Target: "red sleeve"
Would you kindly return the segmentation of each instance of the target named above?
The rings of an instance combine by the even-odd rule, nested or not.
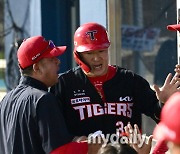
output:
[[[153,151],[152,154],[165,154],[166,151],[167,153],[168,149],[168,148],[165,141],[161,141],[157,142]]]
[[[59,147],[52,151],[51,152],[50,154],[87,154],[88,152],[88,146],[87,142],[78,143],[76,142],[71,142],[69,143]]]

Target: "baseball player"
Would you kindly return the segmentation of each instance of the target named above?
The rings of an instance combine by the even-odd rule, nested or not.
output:
[[[155,128],[153,133],[154,139],[155,137],[158,141],[158,143],[164,142],[164,143],[168,145],[169,151],[170,149],[171,154],[179,154],[180,152],[180,123],[179,119],[180,103],[180,93],[178,92],[177,92],[170,97],[167,102],[164,106],[161,113],[161,121]],[[163,154],[167,151],[162,152],[160,149],[154,149],[157,151],[153,151],[153,154]]]
[[[51,88],[51,91],[56,95],[59,100],[68,129],[72,134],[79,135],[87,135],[100,129],[105,134],[117,133],[120,134],[124,131],[124,127],[129,121],[132,125],[137,124],[140,129],[141,127],[141,115],[144,114],[150,117],[156,121],[159,121],[159,116],[161,109],[162,103],[164,103],[170,95],[176,91],[180,91],[177,88],[180,84],[177,80],[178,73],[172,78],[171,74],[168,75],[163,87],[154,86],[156,93],[151,89],[149,84],[145,79],[129,70],[116,66],[109,65],[108,49],[111,43],[110,43],[106,29],[101,25],[97,23],[87,23],[80,26],[76,31],[74,35],[74,57],[79,66],[68,71],[60,75],[59,80],[55,87]]]
[[[56,154],[64,153],[71,154],[83,154],[87,153],[87,143],[82,143],[72,142],[73,136],[68,133],[63,117],[58,106],[57,100],[53,94],[48,92],[48,87],[54,85],[58,80],[58,73],[60,61],[55,57],[64,53],[66,46],[56,47],[52,41],[47,41],[41,36],[34,36],[23,41],[23,42],[18,50],[17,56],[21,72],[23,75],[21,83],[14,89],[7,94],[0,103],[0,154],[43,154],[47,153]]]

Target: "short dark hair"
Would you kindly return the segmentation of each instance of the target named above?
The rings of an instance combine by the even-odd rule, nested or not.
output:
[[[105,146],[104,147],[102,146],[98,152],[98,154],[138,154],[137,151],[127,144],[111,143],[110,143]]]
[[[23,69],[20,67],[21,74],[26,76],[31,75],[32,75],[33,69],[33,65],[32,65],[28,67],[24,69]]]

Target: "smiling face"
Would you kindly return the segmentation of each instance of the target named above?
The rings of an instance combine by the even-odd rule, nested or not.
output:
[[[101,76],[106,74],[108,70],[108,49],[100,49],[102,50],[97,50],[84,52],[80,53],[82,59],[90,68],[90,72],[88,72],[88,73],[84,71],[87,76],[92,77]]]

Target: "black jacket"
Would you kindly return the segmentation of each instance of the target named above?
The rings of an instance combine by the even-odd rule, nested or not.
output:
[[[39,81],[29,77],[24,77],[19,85],[14,89],[8,93],[3,99],[0,104],[0,154],[40,154],[49,153],[54,149],[72,140],[72,138],[67,131],[64,120],[59,108],[58,109],[57,101],[54,95],[48,92],[47,93],[47,88],[44,84]]]

